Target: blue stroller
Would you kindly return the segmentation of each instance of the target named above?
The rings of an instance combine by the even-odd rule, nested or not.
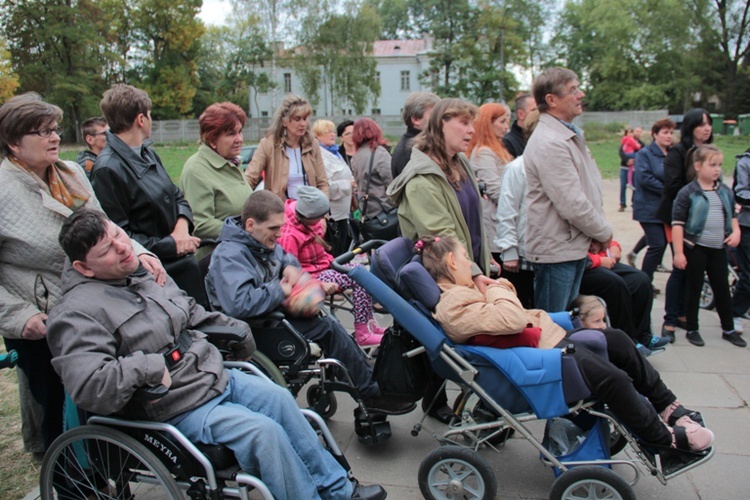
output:
[[[639,478],[638,460],[662,483],[708,461],[714,454],[713,448],[700,452],[687,452],[641,443],[600,402],[593,400],[572,357],[566,355],[566,350],[521,348],[504,349],[454,344],[445,335],[430,313],[439,300],[440,290],[413,253],[413,242],[405,237],[388,242],[370,241],[336,259],[333,268],[350,276],[368,291],[394,318],[394,330],[410,334],[421,345],[404,355],[411,358],[425,355],[436,374],[457,384],[463,392],[455,404],[455,415],[446,433],[436,436],[441,445],[422,461],[418,476],[420,491],[426,499],[493,499],[499,489],[494,472],[486,459],[477,452],[482,446],[497,450],[513,432],[527,439],[539,453],[542,463],[552,468],[557,477],[550,493],[550,499],[603,498],[636,499],[633,487]],[[584,330],[571,339],[595,351],[606,352],[606,346],[597,345],[599,338]],[[355,254],[371,251],[371,270],[343,267]],[[545,439],[541,442],[533,436],[523,423],[546,418]],[[633,470],[634,479],[630,484],[610,468],[615,464],[627,466]],[[570,313],[555,313],[553,319],[567,329],[572,329]],[[569,435],[572,428],[575,435],[567,447],[555,446],[561,436]],[[633,457],[611,458],[628,445],[632,447]],[[422,425],[418,423],[411,434],[417,436]]]

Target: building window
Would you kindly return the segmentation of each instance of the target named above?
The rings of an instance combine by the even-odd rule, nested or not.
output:
[[[381,73],[378,71],[377,70],[375,77],[377,82],[380,83],[381,79]]]
[[[371,113],[373,115],[381,115],[381,109],[379,108],[372,108]]]
[[[268,111],[262,111],[261,114],[262,117],[268,117]]]
[[[287,93],[291,93],[292,91],[291,77],[291,73],[284,73],[284,92]]]
[[[401,71],[400,73],[401,89],[402,91],[406,91],[410,90],[410,71]]]

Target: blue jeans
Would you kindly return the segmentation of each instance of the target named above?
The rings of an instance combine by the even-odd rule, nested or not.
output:
[[[551,264],[533,264],[534,272],[534,287],[535,307],[547,311],[564,311],[572,301],[578,296],[582,277],[586,266],[586,258],[578,260]]]
[[[653,281],[653,276],[657,267],[662,261],[665,250],[667,245],[666,236],[663,223],[650,223],[640,222],[645,235],[648,248],[644,257],[641,270],[648,276],[650,281]]]
[[[627,189],[626,189],[628,182],[628,171],[629,171],[628,167],[620,167],[620,207],[626,207],[626,195]]]
[[[740,270],[740,276],[735,288],[733,299],[733,317],[739,317],[745,314],[750,307],[750,227],[744,226],[740,226],[741,232],[741,241],[736,250],[737,258]]]
[[[255,376],[248,375],[237,370],[229,370],[229,383],[224,393],[201,406],[175,417],[170,423],[176,427],[191,441],[209,444],[223,444],[233,451],[242,469],[249,473],[259,475],[276,499],[349,499],[354,489],[347,476],[347,472],[321,444],[315,432],[299,410],[294,399],[288,390]]]

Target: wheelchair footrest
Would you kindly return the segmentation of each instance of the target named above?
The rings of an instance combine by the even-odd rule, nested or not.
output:
[[[390,424],[387,420],[387,415],[383,414],[368,414],[358,409],[354,411],[355,419],[355,431],[360,442],[367,445],[374,445],[382,443],[391,437],[391,429]]]

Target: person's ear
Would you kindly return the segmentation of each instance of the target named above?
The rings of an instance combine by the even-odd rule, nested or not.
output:
[[[454,252],[449,252],[446,259],[446,262],[448,266],[451,270],[453,270],[457,269],[456,260],[456,256]]]
[[[248,233],[252,233],[254,229],[255,225],[255,223],[254,219],[250,218],[248,218],[245,223],[245,227],[244,228]]]
[[[78,272],[82,275],[88,278],[94,278],[95,276],[94,272],[87,266],[85,262],[78,260],[72,261],[72,267]]]
[[[552,108],[556,107],[556,97],[558,97],[554,94],[550,93],[545,95],[545,100],[548,106],[548,107]]]

